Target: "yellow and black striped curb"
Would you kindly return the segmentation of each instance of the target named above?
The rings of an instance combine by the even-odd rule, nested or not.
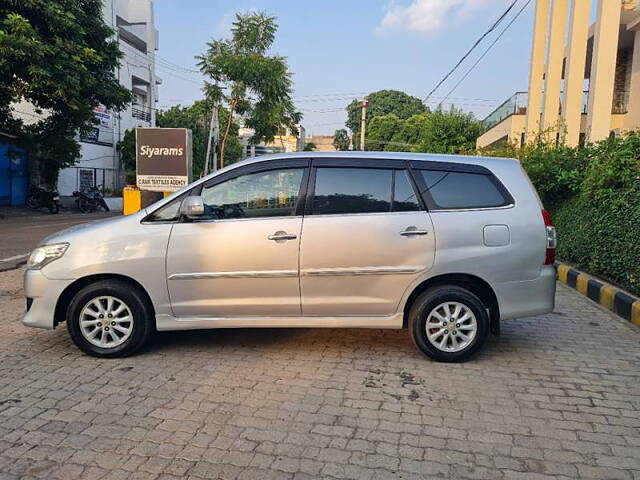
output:
[[[640,299],[616,287],[598,280],[566,264],[556,262],[556,267],[558,280],[581,293],[619,316],[639,326],[640,326]]]

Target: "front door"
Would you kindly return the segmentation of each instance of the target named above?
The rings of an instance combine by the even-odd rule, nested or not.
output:
[[[301,315],[298,263],[302,218],[297,206],[305,170],[304,165],[274,168],[271,161],[272,169],[255,171],[240,170],[234,175],[227,175],[203,186],[201,193],[205,206],[205,214],[202,219],[174,224],[167,252],[167,281],[174,315],[178,317],[206,317],[211,318],[253,316],[297,316]]]
[[[414,280],[433,266],[435,242],[431,220],[417,196],[408,173],[400,162],[400,168],[374,168],[355,167],[346,168],[320,163],[312,172],[311,192],[303,227],[300,258],[302,308],[304,316],[389,316],[396,312],[402,295]]]

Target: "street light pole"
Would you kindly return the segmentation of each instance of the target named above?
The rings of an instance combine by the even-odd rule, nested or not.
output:
[[[361,121],[360,142],[360,146],[362,151],[366,150],[365,144],[366,130],[366,117],[368,102],[367,98],[362,98],[362,110]]]

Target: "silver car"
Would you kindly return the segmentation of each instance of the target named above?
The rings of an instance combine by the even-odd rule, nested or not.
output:
[[[52,329],[64,321],[75,344],[87,354],[103,357],[130,356],[146,343],[153,331],[246,327],[407,328],[417,347],[432,359],[449,362],[466,360],[481,348],[491,332],[498,334],[501,320],[551,312],[554,306],[555,282],[554,257],[555,231],[519,161],[511,159],[380,152],[302,153],[260,157],[231,165],[133,215],[69,229],[47,238],[31,255],[25,275],[26,311],[22,322],[29,326]]]

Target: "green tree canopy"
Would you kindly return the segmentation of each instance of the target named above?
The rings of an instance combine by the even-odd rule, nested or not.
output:
[[[446,111],[439,109],[431,113],[423,114],[424,119],[420,124],[417,141],[418,145],[413,151],[437,153],[458,154],[475,150],[475,142],[481,131],[481,124],[472,113],[466,113],[452,106],[450,110]],[[402,139],[406,144],[410,139]]]
[[[229,106],[229,113],[227,124],[223,124],[220,157],[221,165],[225,164],[226,146],[230,134],[234,115],[238,114],[243,117],[245,126],[252,128],[255,132],[252,142],[257,143],[262,140],[268,142],[272,142],[281,127],[288,127],[297,134],[296,124],[300,122],[302,115],[296,111],[291,97],[292,91],[291,75],[284,57],[267,54],[274,41],[278,26],[274,18],[264,13],[251,12],[246,14],[237,14],[231,30],[232,35],[231,39],[214,40],[208,43],[207,51],[198,58],[201,70],[209,79],[204,88],[208,99],[225,101]]]
[[[377,116],[371,119],[368,125],[366,138],[365,142],[367,150],[379,151],[383,151],[390,147],[388,150],[392,150],[396,149],[393,145],[389,145],[393,137],[399,129],[403,122],[404,121],[394,114],[386,114],[388,115]]]
[[[368,125],[366,140],[366,150],[404,151],[433,153],[441,153],[458,154],[472,151],[475,147],[475,140],[480,135],[481,125],[472,114],[463,112],[452,107],[449,111],[438,110],[431,112],[426,112],[403,119],[393,114],[374,117]]]
[[[101,103],[108,108],[121,109],[130,101],[130,93],[118,83],[114,73],[121,55],[113,31],[102,19],[102,0],[6,0],[0,3],[0,107],[0,131],[16,136],[28,148],[33,158],[40,160],[46,182],[52,185],[56,182],[58,170],[75,162],[79,154],[79,145],[75,139],[77,132],[89,132],[95,122],[93,109]],[[15,104],[23,101],[31,103],[43,117],[35,122],[23,122],[15,112]]]
[[[367,128],[372,119],[378,116],[393,114],[403,120],[415,115],[425,112],[428,110],[419,98],[411,96],[401,91],[393,90],[381,90],[367,95],[368,102],[367,115]],[[355,136],[356,147],[359,148],[360,130],[360,126],[362,115],[361,100],[353,100],[347,107],[348,119],[347,117],[346,125]]]
[[[337,129],[334,134],[333,139],[333,145],[336,150],[341,151],[345,151],[349,149],[350,141],[349,135],[346,129]]]

